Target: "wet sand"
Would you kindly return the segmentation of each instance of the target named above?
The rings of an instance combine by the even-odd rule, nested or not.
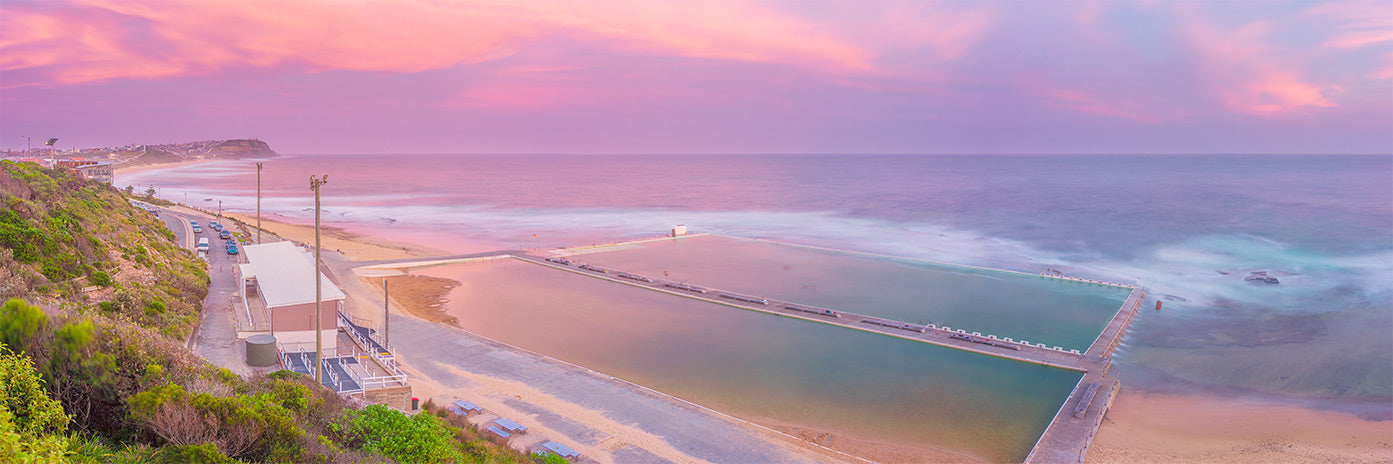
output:
[[[429,276],[402,275],[395,276],[363,278],[375,291],[383,292],[384,278],[391,297],[397,306],[406,310],[413,315],[428,321],[458,326],[458,319],[445,311],[446,296],[451,290],[460,285],[459,281]]]
[[[1086,462],[1091,464],[1124,463],[1335,463],[1393,463],[1393,421],[1369,421],[1347,413],[1318,410],[1268,401],[1219,398],[1196,394],[1153,394],[1130,392],[1124,387],[1095,439]]]

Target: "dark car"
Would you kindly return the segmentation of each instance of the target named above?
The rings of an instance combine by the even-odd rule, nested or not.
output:
[[[221,239],[228,240],[232,238],[230,231],[226,230],[222,230],[219,235]]]
[[[227,254],[232,255],[237,255],[239,252],[238,246],[237,246],[235,241],[231,241],[233,242],[228,242],[227,250]]]

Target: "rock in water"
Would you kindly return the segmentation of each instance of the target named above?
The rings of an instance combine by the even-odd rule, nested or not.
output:
[[[1244,280],[1250,283],[1256,284],[1275,285],[1279,285],[1280,281],[1276,277],[1268,275],[1267,271],[1252,271]]]

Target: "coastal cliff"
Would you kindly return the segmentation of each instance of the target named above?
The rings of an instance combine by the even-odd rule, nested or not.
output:
[[[262,157],[270,157],[279,156],[267,143],[258,139],[233,139],[223,141],[212,147],[207,151],[207,156],[220,158],[225,157],[239,158]]]

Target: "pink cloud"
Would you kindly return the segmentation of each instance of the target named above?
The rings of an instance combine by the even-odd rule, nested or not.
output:
[[[879,49],[910,48],[920,51],[927,51],[927,58],[937,61],[947,61],[961,58],[973,44],[979,41],[993,21],[995,14],[993,9],[979,6],[967,8],[959,7],[950,8],[931,2],[888,3],[875,23],[862,28],[873,37]]]
[[[1309,107],[1332,107],[1339,106],[1325,98],[1325,92],[1334,88],[1313,83],[1302,76],[1298,64],[1291,62],[1284,51],[1273,49],[1264,42],[1274,26],[1266,22],[1252,22],[1234,29],[1222,30],[1209,24],[1189,9],[1179,8],[1178,12],[1183,24],[1182,32],[1198,59],[1198,68],[1206,82],[1229,110],[1240,113],[1268,117],[1276,117]]]
[[[1389,3],[1381,1],[1347,1],[1320,4],[1305,11],[1302,16],[1309,19],[1333,20],[1338,31],[1335,35],[1324,43],[1324,47],[1345,49],[1358,48],[1390,41],[1393,41],[1393,15]]]
[[[341,2],[313,1],[268,3],[215,0],[199,2],[140,2],[101,0],[83,0],[45,8],[6,4],[0,19],[0,71],[31,70],[23,80],[7,78],[6,87],[90,82],[117,78],[156,79],[209,74],[236,68],[288,68],[308,72],[336,70],[415,72],[494,60],[507,56],[541,36],[562,35],[660,54],[788,64],[807,67],[855,70],[870,68],[870,53],[817,27],[757,5],[740,2],[671,3],[636,0],[579,3],[561,0],[461,3],[420,0],[388,2]]]

